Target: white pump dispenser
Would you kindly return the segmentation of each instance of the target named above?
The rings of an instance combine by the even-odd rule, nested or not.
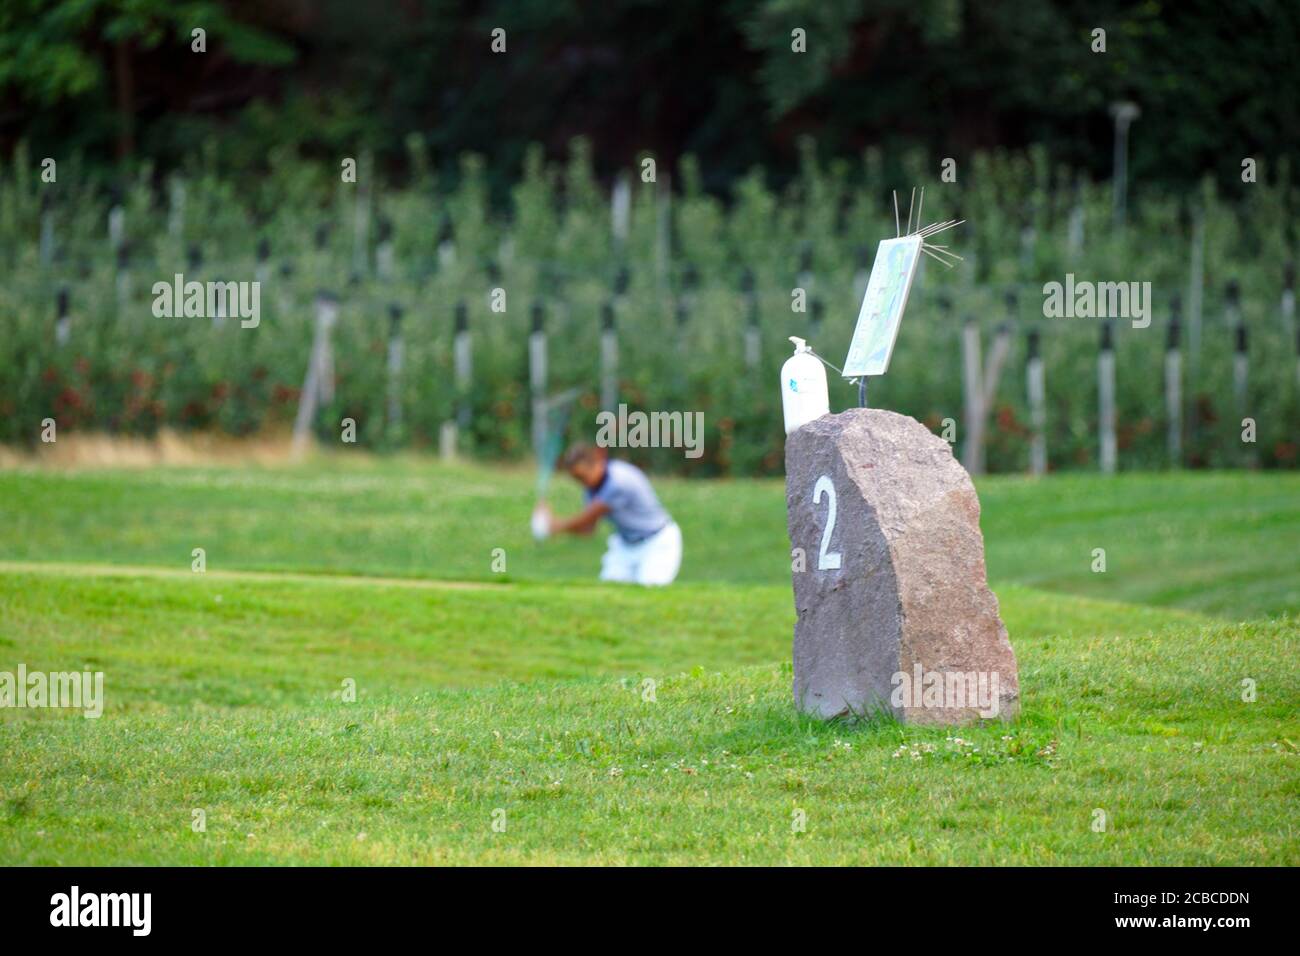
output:
[[[781,389],[782,393],[785,431],[787,435],[803,425],[829,413],[828,387],[824,368],[820,360],[814,355],[804,339],[792,335],[789,340],[795,344],[795,352],[784,364],[781,371]]]

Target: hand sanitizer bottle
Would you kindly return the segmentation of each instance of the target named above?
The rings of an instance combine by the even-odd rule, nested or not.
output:
[[[828,387],[824,367],[803,339],[791,336],[789,340],[795,344],[795,352],[784,364],[781,370],[781,389],[782,393],[785,431],[787,435],[803,425],[829,413]]]

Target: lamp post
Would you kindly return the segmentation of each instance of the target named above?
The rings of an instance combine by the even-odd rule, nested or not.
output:
[[[1131,122],[1140,116],[1140,109],[1137,104],[1126,101],[1111,103],[1110,111],[1115,123],[1113,186],[1114,220],[1117,227],[1123,228],[1126,219],[1127,187],[1128,133]]]

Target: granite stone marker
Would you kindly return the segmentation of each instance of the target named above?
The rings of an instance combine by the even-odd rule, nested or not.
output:
[[[805,424],[786,437],[786,492],[797,619],[794,636],[794,696],[799,710],[825,718],[885,710],[907,723],[958,724],[985,718],[1013,718],[1019,709],[1018,668],[995,597],[987,585],[979,502],[968,474],[953,457],[949,444],[912,418],[882,409],[856,408]]]

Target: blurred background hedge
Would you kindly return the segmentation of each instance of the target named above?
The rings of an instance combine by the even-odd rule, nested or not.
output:
[[[0,442],[31,443],[47,413],[72,427],[147,434],[166,424],[250,434],[291,420],[307,360],[313,293],[326,286],[340,295],[335,397],[315,423],[323,438],[352,416],[369,447],[436,446],[439,424],[453,414],[451,334],[455,304],[464,301],[476,347],[472,426],[460,436],[466,450],[512,458],[528,451],[526,339],[535,302],[546,311],[554,387],[582,386],[584,415],[594,414],[600,309],[613,302],[623,343],[620,398],[641,408],[705,410],[709,444],[703,460],[645,451],[650,463],[707,474],[780,473],[782,440],[774,379],[792,334],[807,335],[832,362],[843,357],[874,244],[893,230],[890,189],[926,185],[926,219],[966,217],[951,243],[968,261],[950,274],[927,262],[889,374],[873,387],[873,401],[938,424],[961,417],[960,323],[1012,324],[1015,346],[992,409],[989,468],[1025,468],[1024,346],[1030,329],[1041,327],[1048,382],[1048,445],[1052,467],[1095,467],[1097,322],[1042,318],[1042,284],[1070,273],[1096,281],[1152,281],[1157,300],[1151,329],[1117,328],[1121,467],[1164,467],[1163,330],[1177,295],[1187,302],[1194,220],[1204,221],[1204,334],[1186,369],[1187,465],[1295,466],[1300,419],[1294,331],[1279,317],[1285,270],[1296,254],[1290,157],[1300,145],[1300,8],[1288,3],[876,0],[643,3],[209,2],[12,0],[0,7],[0,271]],[[149,285],[180,271],[189,279],[251,280],[261,240],[271,249],[259,330],[151,315]],[[1223,296],[1229,280],[1239,281],[1250,356],[1250,402],[1260,439],[1245,457],[1232,404],[1232,337]],[[1112,102],[1140,104],[1130,141],[1129,228],[1111,225]],[[385,355],[392,304],[405,310],[401,427],[386,420]],[[619,174],[632,174],[631,234],[624,250],[610,242],[610,188]],[[743,362],[744,327],[756,313],[764,346],[757,369]],[[59,290],[66,290],[73,323],[65,348],[53,336]],[[110,247],[106,224],[110,207],[122,208],[125,245]],[[339,182],[341,157],[360,161],[364,188]],[[396,274],[378,276],[376,249],[391,240]],[[791,313],[791,288],[808,285],[809,312]],[[507,289],[508,312],[489,312],[490,288]],[[58,159],[58,183],[40,181],[43,158]],[[852,389],[833,380],[833,407],[852,403]],[[1257,159],[1259,182],[1242,183],[1242,158]],[[956,159],[957,182],[938,182],[942,159]],[[657,159],[657,184],[638,177],[645,156]],[[793,28],[807,31],[807,54],[791,53]],[[491,31],[505,29],[507,53],[492,53]],[[1106,29],[1107,52],[1093,53],[1093,29]],[[43,220],[54,238],[46,260],[39,249]],[[206,30],[206,53],[192,51],[194,29]],[[616,296],[616,275],[627,268],[628,291]]]

